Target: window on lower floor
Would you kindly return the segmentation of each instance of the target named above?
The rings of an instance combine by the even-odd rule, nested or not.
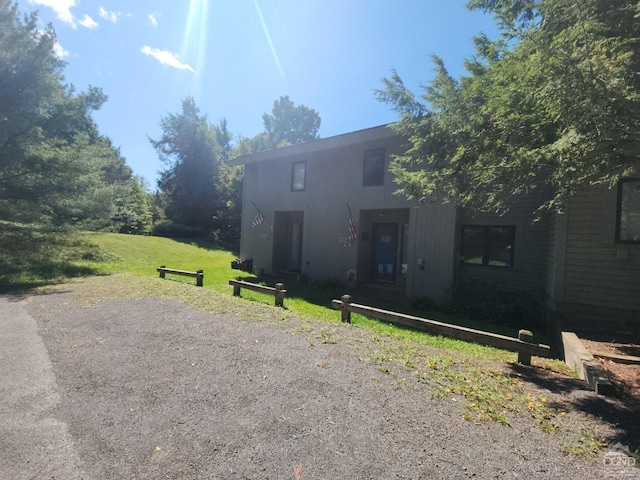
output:
[[[490,266],[495,267],[512,268],[515,236],[515,226],[488,226],[464,225],[462,228],[461,251],[461,263],[466,264]]]
[[[618,200],[616,230],[616,241],[620,243],[640,243],[640,179],[626,179],[620,181],[618,185]]]

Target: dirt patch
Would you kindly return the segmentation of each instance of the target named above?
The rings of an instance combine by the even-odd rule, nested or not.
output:
[[[596,357],[596,359],[610,376],[614,382],[620,386],[624,396],[627,396],[636,403],[640,403],[640,364],[634,363],[625,363],[612,358],[608,358]],[[583,343],[591,353],[600,352],[627,356],[640,357],[640,345],[633,344],[587,340],[581,339]]]

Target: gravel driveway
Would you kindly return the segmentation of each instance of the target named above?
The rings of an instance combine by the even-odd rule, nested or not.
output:
[[[542,432],[525,417],[508,427],[495,422],[470,422],[462,418],[464,402],[432,398],[433,386],[402,375],[388,375],[365,355],[372,333],[340,324],[331,325],[334,337],[330,342],[299,320],[271,321],[200,311],[175,301],[150,298],[107,300],[92,306],[79,305],[72,290],[32,298],[19,304],[33,319],[51,365],[53,397],[42,410],[2,428],[0,478],[35,479],[229,479],[295,479],[294,467],[300,479],[542,479],[637,478],[638,469],[619,471],[603,464],[602,458],[575,457],[561,452],[562,438]],[[59,425],[60,436],[43,440],[49,446],[31,459],[22,453],[29,420]],[[587,390],[578,392],[584,402],[594,400]]]

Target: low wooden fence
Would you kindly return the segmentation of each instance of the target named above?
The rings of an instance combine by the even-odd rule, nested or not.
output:
[[[195,271],[197,272],[165,268],[167,267],[163,265],[156,269],[159,273],[160,278],[165,278],[165,274],[169,273],[170,274],[193,277],[196,278],[196,285],[202,287],[203,285],[203,280],[204,274],[202,269]]]
[[[267,294],[274,295],[275,299],[275,306],[284,307],[284,298],[286,294],[283,283],[276,283],[274,287],[270,287],[240,280],[239,277],[234,280],[229,280],[229,285],[233,285],[233,296],[240,296],[242,287],[243,288]]]
[[[344,295],[341,300],[332,299],[332,308],[342,310],[342,322],[351,323],[351,313],[358,313],[366,316],[385,321],[398,325],[412,328],[430,333],[491,346],[511,351],[518,352],[518,362],[527,365],[531,365],[531,356],[552,357],[550,346],[542,344],[533,343],[533,334],[527,330],[520,330],[517,338],[510,337],[502,335],[436,321],[353,303],[350,295]]]

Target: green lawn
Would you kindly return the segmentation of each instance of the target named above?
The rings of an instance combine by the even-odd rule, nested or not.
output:
[[[142,276],[158,276],[157,267],[163,265],[168,268],[192,271],[203,269],[205,273],[205,287],[218,289],[236,275],[229,265],[236,256],[231,252],[219,249],[213,244],[198,240],[177,240],[160,237],[127,235],[111,233],[86,233],[81,236],[90,244],[98,248],[98,256],[79,262],[83,266],[93,268],[102,273],[125,273]],[[188,277],[170,276],[171,280],[195,283],[193,279]]]

